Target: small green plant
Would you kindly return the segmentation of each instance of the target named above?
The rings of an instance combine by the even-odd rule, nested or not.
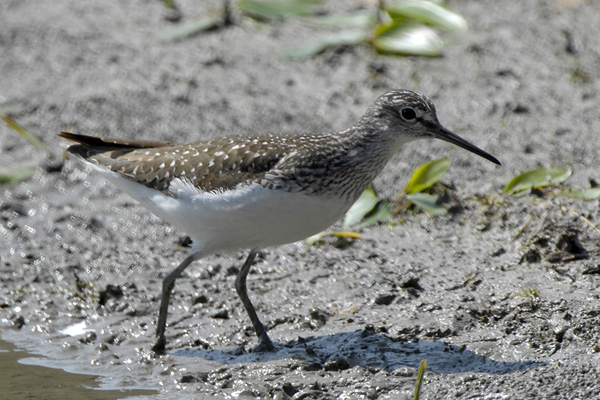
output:
[[[570,169],[562,167],[556,167],[552,168],[541,168],[528,171],[522,173],[511,180],[506,187],[505,191],[510,194],[512,194],[535,188],[537,189],[560,184],[570,177],[572,173]]]
[[[533,309],[537,307],[539,300],[539,290],[536,288],[525,288],[521,287],[519,291],[511,296],[510,299],[513,299],[517,297],[520,297],[529,301],[529,306]]]
[[[217,27],[221,24],[222,20],[221,16],[203,16],[194,19],[187,23],[177,27],[163,31],[156,36],[157,39],[161,41],[171,41],[192,36],[201,32],[209,30]]]
[[[521,195],[525,194],[527,190],[536,189],[542,189],[550,187],[557,187],[563,184],[572,174],[572,170],[564,167],[554,167],[550,168],[540,168],[524,172],[513,178],[506,186],[505,192],[512,195]],[[600,187],[591,187],[590,189],[578,190],[570,188],[563,188],[558,194],[573,198],[584,200],[595,200],[600,198]]]
[[[0,118],[6,123],[8,127],[23,137],[29,142],[36,147],[45,151],[50,154],[49,150],[43,142],[24,128],[11,118],[8,116],[0,113]]]
[[[241,0],[237,2],[237,8],[241,11],[243,15],[257,21],[268,22],[279,19],[288,18],[312,14],[322,3],[320,0]],[[189,22],[168,30],[163,31],[157,35],[157,39],[161,41],[171,41],[186,38],[202,32],[227,26],[233,24],[233,20],[231,12],[230,0],[224,0],[222,10],[195,18]]]
[[[384,200],[380,199],[375,191],[372,187],[368,187],[347,212],[343,221],[343,228],[348,229],[344,231],[324,231],[310,237],[305,241],[310,245],[330,241],[333,239],[338,245],[342,245],[350,239],[361,239],[361,235],[353,230],[359,230],[366,226],[374,224],[381,221],[387,222],[393,218],[392,208],[392,203]]]
[[[415,386],[414,395],[414,400],[419,400],[422,383],[427,365],[427,360],[422,360],[418,371],[417,378]]]
[[[565,188],[562,193],[566,196],[569,197],[582,200],[596,200],[600,198],[600,187],[593,187],[588,189],[582,190],[577,190],[569,188]]]
[[[423,192],[437,183],[447,171],[451,162],[449,158],[443,158],[431,162],[420,165],[413,173],[405,188],[399,197],[408,199],[412,203],[421,208],[430,214],[434,215],[446,212],[446,210],[442,205],[438,204],[438,197],[432,194]]]
[[[521,287],[519,292],[516,293],[510,297],[512,299],[517,297],[528,298],[537,298],[539,294],[539,289],[535,288],[525,288]]]
[[[348,211],[344,219],[344,226],[349,228],[360,229],[366,226],[383,221],[384,222],[390,221],[395,215],[394,209],[398,210],[398,204],[402,199],[406,199],[430,214],[437,214],[445,212],[445,208],[437,203],[438,197],[432,194],[422,192],[429,189],[439,181],[448,170],[450,163],[449,158],[443,158],[418,166],[413,172],[406,186],[400,194],[397,201],[390,201],[380,199],[375,191],[372,187],[367,188],[355,203]]]
[[[0,184],[10,184],[15,183],[29,179],[35,171],[35,169],[31,167],[23,166],[18,167],[14,168],[8,170],[0,171]]]
[[[0,172],[0,184],[8,184],[15,183],[29,179],[33,175],[35,168],[31,166],[21,165]],[[0,119],[2,119],[10,129],[14,131],[26,139],[30,143],[36,147],[45,151],[51,158],[52,154],[44,143],[7,115],[0,114]]]
[[[368,187],[361,195],[359,198],[347,212],[342,225],[347,228],[360,229],[366,226],[374,224],[381,221],[390,221],[393,217],[392,211],[393,205],[391,202],[380,199],[375,191],[373,187]]]
[[[429,56],[433,57],[441,55],[444,44],[434,28],[450,31],[462,32],[467,30],[467,23],[462,17],[443,6],[441,1],[417,0],[410,0],[387,5],[380,1],[377,16],[373,16],[366,11],[349,15],[339,15],[305,18],[306,21],[315,25],[352,29],[343,31],[284,53],[291,57],[305,57],[317,54],[331,47],[364,43],[371,45],[377,52],[404,55]]]
[[[291,18],[301,18],[307,23],[323,27],[340,28],[344,30],[288,51],[283,54],[290,57],[307,57],[315,55],[329,48],[366,43],[373,47],[377,52],[402,55],[437,56],[441,55],[444,44],[435,29],[460,32],[467,30],[467,23],[462,17],[443,6],[442,1],[426,0],[408,0],[387,5],[381,0],[376,13],[364,11],[348,15],[330,15],[316,16],[319,7],[324,3],[320,0],[239,0],[236,7],[245,17],[261,22],[269,22],[280,19]],[[157,40],[170,41],[185,38],[201,32],[233,24],[229,0],[224,0],[222,11],[193,19],[189,22],[157,34]],[[177,9],[172,0],[163,0],[168,9]]]
[[[295,17],[305,15],[309,15],[315,12],[316,8],[323,3],[319,0],[240,0],[237,4],[238,9],[245,14],[254,18],[269,21],[277,19]]]

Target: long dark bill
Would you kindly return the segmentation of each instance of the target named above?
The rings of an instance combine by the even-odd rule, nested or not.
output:
[[[433,136],[437,138],[448,142],[456,145],[463,148],[484,158],[496,164],[501,165],[500,161],[495,157],[476,146],[472,144],[440,125],[439,128],[431,132]]]

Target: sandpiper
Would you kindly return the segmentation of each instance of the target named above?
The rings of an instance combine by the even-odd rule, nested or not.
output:
[[[157,352],[164,352],[166,342],[165,333],[169,301],[177,277],[194,261],[216,252],[250,249],[250,253],[236,278],[236,290],[249,316],[259,340],[256,351],[266,351],[275,349],[247,294],[246,279],[258,249],[298,241],[325,229],[343,216],[362,192],[382,170],[388,161],[405,143],[421,138],[437,138],[455,144],[499,165],[496,158],[446,129],[439,123],[433,103],[426,96],[407,90],[392,90],[379,97],[355,125],[339,133],[311,133],[291,135],[265,134],[225,137],[190,144],[105,138],[62,132],[59,136],[78,143],[70,146],[68,152],[77,156],[122,190],[137,200],[145,207],[191,237],[193,245],[188,256],[164,278],[157,327],[157,341],[153,348]]]

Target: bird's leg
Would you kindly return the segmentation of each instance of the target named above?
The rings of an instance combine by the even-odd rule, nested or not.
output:
[[[153,351],[157,353],[164,353],[166,342],[165,333],[170,296],[175,284],[175,281],[179,276],[192,262],[198,258],[197,254],[192,253],[185,258],[182,262],[163,279],[161,299],[159,315],[157,326],[156,334],[158,338],[155,344],[152,348]]]
[[[254,350],[260,352],[265,351],[273,351],[275,348],[257,314],[248,296],[247,292],[246,279],[257,252],[257,249],[252,249],[244,264],[238,274],[235,282],[236,290],[249,316],[259,340],[259,343]]]

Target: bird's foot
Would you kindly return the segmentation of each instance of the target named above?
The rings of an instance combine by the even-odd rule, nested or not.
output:
[[[264,335],[259,338],[259,342],[257,346],[253,349],[253,352],[272,352],[276,350],[276,348],[267,334],[265,333]]]
[[[158,355],[160,355],[165,354],[166,340],[164,334],[159,336],[156,342],[152,348],[152,352],[153,351]]]

